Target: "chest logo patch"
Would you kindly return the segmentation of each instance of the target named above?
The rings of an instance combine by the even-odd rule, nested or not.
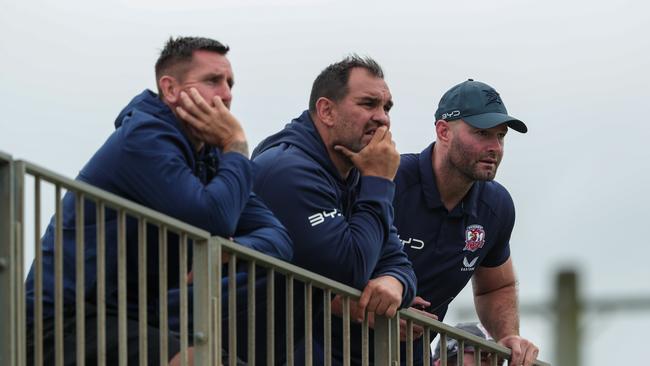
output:
[[[465,234],[465,246],[462,251],[469,251],[474,252],[478,249],[482,248],[485,243],[485,233],[484,229],[481,225],[475,224],[467,227]]]

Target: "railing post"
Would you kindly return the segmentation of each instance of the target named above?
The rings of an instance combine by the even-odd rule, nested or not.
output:
[[[399,321],[397,317],[393,318],[388,318],[384,316],[377,316],[376,314],[374,325],[374,364],[380,366],[386,366],[399,365],[399,355],[396,351],[396,347],[399,343],[399,334],[395,332],[395,329],[399,329],[398,324]]]
[[[21,161],[15,161],[13,167],[14,189],[13,195],[14,199],[14,256],[15,260],[14,283],[14,299],[16,315],[16,347],[15,349],[17,366],[26,364],[26,307],[24,279],[24,233],[25,209],[24,205],[25,195],[25,164]]]
[[[212,271],[213,265],[213,251],[210,246],[216,245],[211,238],[210,240],[193,240],[193,263],[192,267],[193,275],[193,284],[194,298],[193,302],[194,344],[194,356],[196,365],[213,365],[218,364],[211,358],[214,354],[213,347],[213,343],[214,332],[212,314],[212,299],[214,295],[214,290],[215,275]]]
[[[577,274],[572,271],[564,271],[557,274],[556,285],[556,302],[555,304],[557,313],[556,322],[556,333],[555,337],[556,341],[555,349],[556,359],[555,361],[558,366],[580,366],[579,348],[580,342],[579,321],[580,307],[581,305],[578,293]]]
[[[15,208],[13,162],[10,156],[0,152],[0,295],[0,319],[0,340],[0,365],[17,365],[17,355],[15,351],[17,347],[17,323],[18,319],[15,299],[16,287],[15,229]]]

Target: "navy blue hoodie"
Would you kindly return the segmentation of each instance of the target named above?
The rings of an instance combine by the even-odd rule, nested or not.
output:
[[[253,159],[259,169],[255,179],[255,190],[264,200],[288,230],[294,243],[294,256],[292,263],[358,289],[362,290],[370,279],[389,274],[399,280],[404,286],[402,306],[408,306],[415,296],[416,280],[412,267],[393,226],[393,213],[392,202],[395,186],[392,181],[380,177],[360,176],[358,169],[353,169],[346,180],[341,177],[330,158],[323,142],[309,114],[307,110],[282,130],[264,140],[253,152]],[[336,334],[337,323],[333,322],[332,335]],[[360,342],[359,338],[352,342]]]
[[[196,153],[172,111],[153,92],[146,90],[135,98],[124,108],[115,121],[116,129],[81,171],[77,179],[141,204],[222,237],[233,237],[241,244],[287,261],[292,257],[292,248],[288,233],[259,198],[252,194],[253,171],[251,162],[240,153],[223,153],[210,146]],[[67,313],[74,311],[75,293],[75,199],[73,194],[67,193],[63,198],[64,304]],[[86,199],[85,206],[85,300],[93,304],[96,300],[96,224],[94,203]],[[117,217],[115,210],[106,209],[106,302],[109,307],[117,307]],[[53,217],[42,240],[43,250],[43,290],[44,318],[52,317],[54,308],[54,221]],[[130,314],[137,314],[137,221],[133,218],[127,218],[127,301]],[[147,226],[147,289],[150,311],[155,311],[155,301],[158,297],[158,229],[152,225]],[[179,278],[178,237],[171,232],[168,242],[168,288],[178,287]],[[33,321],[34,273],[33,265],[26,281],[27,311],[28,325]]]

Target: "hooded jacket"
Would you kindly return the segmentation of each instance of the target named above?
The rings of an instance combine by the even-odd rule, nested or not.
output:
[[[77,179],[141,204],[222,237],[233,237],[240,244],[287,261],[292,257],[292,246],[287,232],[259,198],[252,193],[253,170],[251,162],[239,153],[221,153],[218,149],[208,146],[197,154],[173,112],[155,93],[146,90],[131,101],[120,113],[115,122],[116,129],[80,172]],[[63,199],[64,308],[66,312],[74,311],[75,293],[75,195],[68,192]],[[96,303],[96,236],[95,203],[87,199],[85,203],[84,229],[85,297],[87,302]],[[105,219],[106,287],[106,302],[109,307],[117,307],[117,212],[107,207]],[[42,240],[43,266],[43,290],[44,318],[52,317],[54,309],[54,219],[53,217]],[[136,219],[128,216],[126,225],[127,269],[127,301],[130,314],[137,314],[137,268],[138,233]],[[158,297],[158,226],[147,225],[147,293],[150,312],[155,310],[155,301]],[[171,290],[179,285],[178,236],[170,231],[167,251],[168,285]],[[34,269],[32,265],[26,285],[28,323],[32,324],[34,292]],[[188,262],[191,268],[191,241]]]
[[[288,230],[294,243],[294,256],[292,263],[358,289],[362,290],[370,279],[383,275],[392,275],[404,285],[403,305],[408,306],[413,298],[416,282],[413,270],[393,227],[393,214],[392,201],[395,187],[393,182],[383,178],[367,176],[362,177],[357,169],[353,169],[346,180],[341,177],[330,158],[309,114],[307,110],[290,123],[281,131],[265,139],[253,152],[253,159],[258,168],[258,173],[255,178],[255,190],[264,200]]]
[[[334,165],[308,111],[305,111],[282,130],[264,140],[253,152],[253,159],[258,169],[254,189],[264,200],[288,230],[294,244],[294,264],[361,290],[365,287],[369,280],[384,275],[391,275],[403,284],[402,308],[408,306],[415,296],[416,280],[413,269],[394,228],[392,202],[395,186],[392,181],[379,177],[361,176],[357,169],[352,169],[347,179],[343,179]],[[342,324],[333,317],[332,336],[340,334],[337,329]],[[314,348],[318,347],[319,330],[315,330]],[[361,339],[352,337],[354,350]],[[314,321],[315,328],[321,327],[322,321]],[[295,315],[294,319],[301,319],[300,315]],[[293,298],[302,298],[299,293]],[[314,299],[314,304],[323,303]],[[301,330],[298,324],[296,335]],[[335,348],[337,344],[333,339],[332,343]],[[294,306],[294,311],[301,308]]]

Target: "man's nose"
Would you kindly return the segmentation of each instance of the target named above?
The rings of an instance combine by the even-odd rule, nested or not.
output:
[[[386,127],[390,128],[390,118],[387,111],[382,108],[376,111],[373,117],[373,120],[383,126],[388,126]]]
[[[500,153],[503,151],[503,139],[498,136],[494,136],[494,137],[490,139],[489,149],[490,151],[494,151]]]
[[[223,102],[229,108],[232,100],[232,92],[230,86],[225,85],[219,95]]]

